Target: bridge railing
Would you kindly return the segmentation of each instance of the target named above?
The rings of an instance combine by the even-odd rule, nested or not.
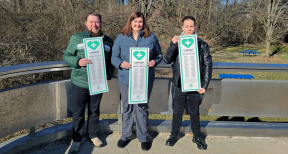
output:
[[[288,117],[288,113],[286,110],[288,107],[288,81],[266,80],[213,79],[212,79],[204,98],[200,108],[200,115],[231,116],[271,117]],[[34,127],[41,124],[70,117],[72,114],[71,91],[71,85],[70,80],[63,80],[59,81],[53,81],[27,85],[0,90],[0,113],[1,117],[0,122],[0,138],[21,130]],[[170,78],[156,78],[149,103],[149,114],[172,114],[172,96],[170,90]],[[72,69],[62,61],[47,62],[17,65],[4,67],[0,68],[0,78],[4,78],[29,74],[44,72],[60,71]],[[284,72],[288,72],[288,68],[287,64],[254,64],[214,63],[213,67],[213,71],[251,71]],[[118,113],[118,122],[121,122],[122,113],[121,108],[120,95],[117,84],[117,79],[114,78],[108,82],[110,92],[104,94],[101,102],[100,113],[105,114]],[[169,70],[172,66],[162,63],[156,67],[156,70]]]

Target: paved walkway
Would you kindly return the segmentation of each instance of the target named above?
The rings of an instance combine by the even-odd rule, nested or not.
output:
[[[197,149],[196,144],[192,143],[191,139],[192,139],[191,135],[187,135],[181,138],[177,142],[174,147],[169,147],[164,144],[168,137],[168,134],[156,134],[149,136],[153,143],[150,150],[146,152],[141,150],[141,145],[137,138],[131,137],[132,141],[123,149],[117,147],[117,142],[120,137],[120,133],[114,133],[112,134],[102,134],[101,137],[104,141],[104,147],[100,148],[96,148],[90,140],[83,140],[80,149],[79,154],[146,154],[288,154],[288,138],[256,137],[239,137],[207,136],[206,141],[208,145],[208,150],[201,150]],[[69,153],[70,143],[70,139],[63,139],[55,141],[49,144],[43,144],[28,150],[23,153],[25,154],[65,154]]]

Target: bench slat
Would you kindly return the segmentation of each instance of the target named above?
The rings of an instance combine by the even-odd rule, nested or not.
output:
[[[254,77],[252,75],[248,74],[221,74],[220,73],[219,78],[234,78],[249,79],[254,79]]]

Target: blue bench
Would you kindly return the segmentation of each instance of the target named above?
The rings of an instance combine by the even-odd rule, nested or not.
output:
[[[260,54],[262,53],[257,51],[259,50],[240,50],[242,51],[238,52],[239,54],[243,53],[243,56],[249,54],[247,55],[255,54],[253,55]]]
[[[249,55],[252,54],[256,55],[257,54],[261,54],[261,52],[248,52],[250,53],[245,53]]]
[[[254,79],[254,77],[252,75],[248,74],[221,74],[220,73],[219,78],[223,79],[221,78],[231,78],[246,79]]]

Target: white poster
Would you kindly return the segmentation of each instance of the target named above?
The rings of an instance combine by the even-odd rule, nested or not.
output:
[[[89,38],[83,39],[84,45],[85,55],[86,59],[90,60],[92,64],[87,64],[87,70],[88,80],[90,95],[92,95],[109,91],[108,88],[106,74],[105,56],[104,51],[102,37],[96,37],[94,38]]]
[[[147,103],[148,101],[147,91],[148,83],[148,73],[149,69],[148,65],[149,59],[149,48],[130,48],[130,62],[131,66],[129,72],[129,91],[128,95],[129,99],[129,104]]]
[[[182,92],[196,91],[200,89],[201,87],[200,75],[199,66],[199,60],[197,39],[197,35],[195,34],[196,35],[183,36],[179,36],[179,42],[178,40],[179,50],[179,54],[180,68],[181,76]]]

